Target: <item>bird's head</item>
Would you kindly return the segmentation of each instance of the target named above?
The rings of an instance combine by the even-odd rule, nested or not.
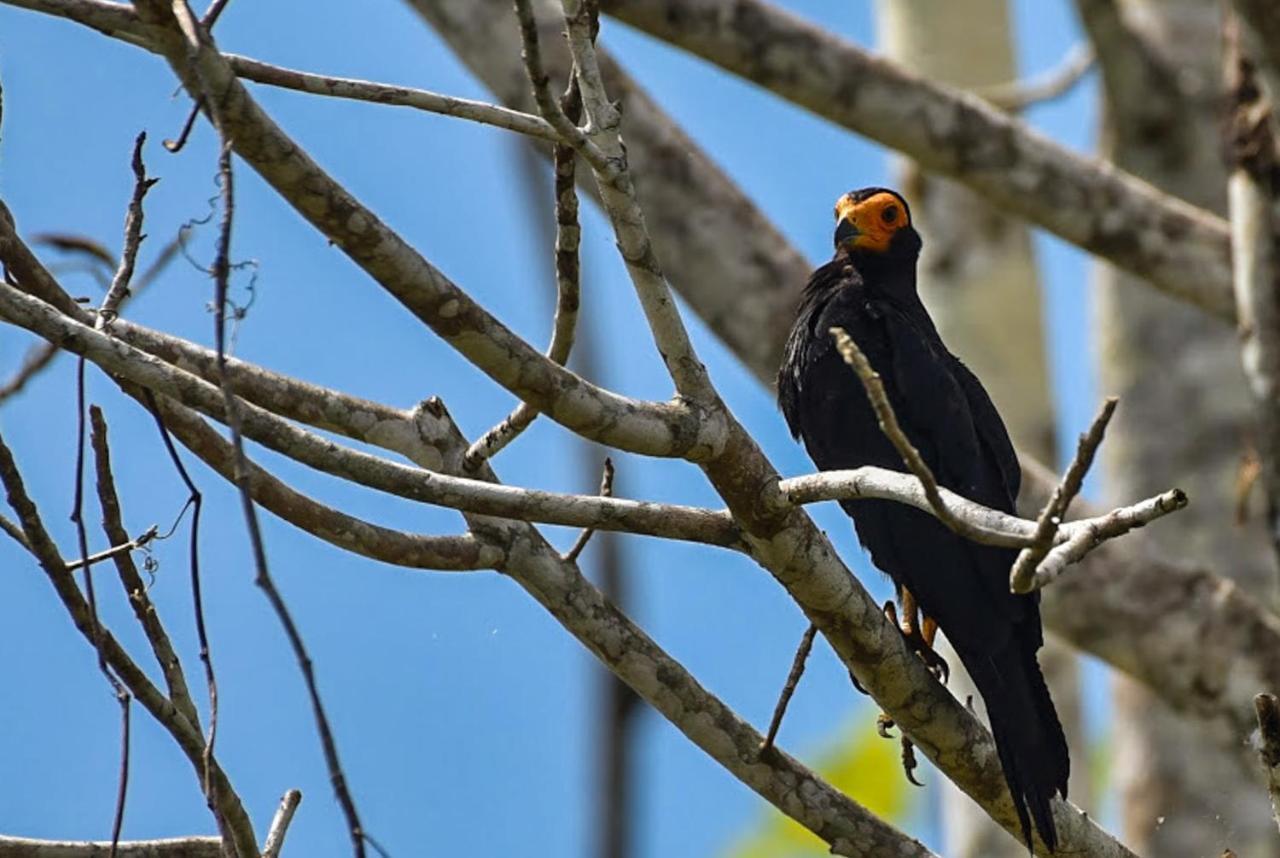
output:
[[[852,191],[840,197],[835,206],[836,228],[834,236],[836,253],[843,251],[851,256],[869,259],[885,259],[892,258],[914,260],[921,249],[921,238],[912,225],[909,207],[903,198],[895,191],[878,187],[873,187]]]

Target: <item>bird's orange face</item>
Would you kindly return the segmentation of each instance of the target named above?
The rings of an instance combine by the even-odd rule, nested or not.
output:
[[[910,215],[904,202],[897,194],[887,191],[881,191],[860,200],[849,194],[843,196],[836,202],[835,213],[837,224],[837,243],[839,247],[882,253],[886,252],[895,234],[900,230],[910,227]]]

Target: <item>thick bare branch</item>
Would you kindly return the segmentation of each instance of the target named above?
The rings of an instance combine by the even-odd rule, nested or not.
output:
[[[467,521],[475,531],[510,548],[504,570],[622,680],[717,762],[771,803],[828,843],[836,855],[928,856],[932,853],[835,789],[783,752],[760,755],[762,737],[699,683],[581,575],[576,564],[562,557],[534,528],[524,522],[494,520],[472,515]],[[422,410],[423,436],[434,439],[444,470],[457,473],[468,446],[441,402]],[[497,479],[485,462],[478,470],[481,479]]]
[[[278,193],[417,317],[473,363],[521,399],[576,432],[619,449],[654,455],[678,455],[697,460],[716,450],[724,428],[687,403],[640,403],[600,389],[544,357],[491,316],[320,168],[294,140],[290,139],[258,106],[204,33],[193,50],[177,29],[167,2],[139,3],[139,14],[151,27],[154,43],[190,90],[198,95],[207,88],[218,105],[223,128],[236,150]]]
[[[1128,271],[1138,273],[1163,290],[1227,320],[1235,317],[1229,284],[1228,231],[1222,219],[1164,193],[1108,165],[1064,149],[980,99],[923,80],[761,0],[603,0],[603,11],[748,79],[832,121],[909,155],[925,168],[954,178],[1007,209]]]
[[[1103,546],[1045,592],[1042,604],[1047,629],[1144,682],[1176,709],[1210,721],[1213,740],[1238,751],[1239,737],[1252,729],[1252,716],[1242,704],[1260,687],[1280,687],[1280,627],[1267,609],[1209,570],[1158,558],[1149,541],[1139,535]],[[642,198],[668,274],[683,296],[763,383],[773,383],[798,289],[806,281],[811,267],[717,165],[619,67],[606,68],[606,85],[623,106],[630,162],[644,175]],[[519,47],[507,0],[411,0],[413,4],[504,103],[527,110],[534,109],[519,59]],[[1024,514],[1034,517],[1057,485],[1057,476],[1024,455]],[[827,482],[834,474],[796,478],[796,492],[806,483],[827,492],[821,499],[840,497]],[[544,41],[556,33],[559,23],[543,18]],[[554,73],[563,75],[568,62],[561,56]],[[723,254],[726,246],[741,247],[741,253]],[[1224,263],[1221,280],[1225,291],[1229,280]],[[1225,260],[1227,239],[1224,225],[1221,242]],[[1150,623],[1153,612],[1167,621]],[[928,511],[922,492],[917,506]],[[690,221],[688,211],[701,213]]]
[[[563,366],[567,363],[575,341],[581,296],[579,247],[581,235],[578,200],[575,185],[577,150],[568,143],[556,142],[553,156],[555,209],[555,266],[556,302],[551,340],[546,353],[548,358]],[[474,470],[478,460],[491,458],[531,425],[538,412],[527,403],[521,402],[504,420],[471,445],[466,458],[467,472]],[[558,107],[570,124],[579,121],[581,113],[581,98],[576,79],[571,79]]]
[[[643,179],[637,190],[648,219],[648,227],[672,284],[687,297],[698,294],[692,306],[709,328],[734,346],[736,353],[763,377],[773,377],[787,330],[776,321],[789,316],[796,302],[795,290],[808,274],[809,264],[750,199],[731,181],[720,165],[674,123],[651,97],[599,46],[596,54],[605,86],[624,114],[628,162]],[[408,0],[441,35],[477,77],[506,105],[531,112],[537,110],[520,59],[520,40],[509,0]],[[563,46],[563,16],[558,2],[543,0],[536,6],[548,72],[560,80],[570,76],[571,58]],[[599,195],[590,175],[579,180],[588,192]],[[741,249],[727,254],[726,247]]]
[[[241,403],[244,434],[259,443],[324,472],[409,499],[483,514],[574,526],[633,532],[734,547],[740,544],[734,524],[726,514],[709,510],[629,500],[518,489],[411,468],[359,451],[342,448],[313,433],[302,430],[257,405]],[[220,392],[211,384],[93,329],[58,314],[53,308],[8,286],[0,285],[0,316],[58,342],[65,350],[83,355],[115,375],[180,402],[218,420],[226,420],[225,403]]]
[[[188,837],[181,838],[129,841],[121,841],[116,845],[115,854],[118,858],[223,858],[222,840],[216,837]],[[111,842],[81,841],[58,841],[6,836],[0,836],[0,858],[106,858],[111,851]]]
[[[327,506],[295,490],[255,463],[250,463],[248,471],[249,488],[255,502],[291,524],[339,548],[394,565],[440,571],[459,571],[494,568],[500,565],[503,555],[499,548],[482,542],[471,535],[443,536],[412,534],[370,523]],[[228,481],[234,480],[235,460],[229,443],[195,414],[165,398],[156,402],[166,427],[191,451]]]
[[[605,162],[591,161],[601,199],[658,350],[679,394],[702,405],[714,406],[719,402],[705,369],[695,353],[652,244],[618,130],[620,114],[605,92],[594,44],[596,24],[589,5],[581,0],[565,0],[563,6],[568,29],[568,38],[586,121],[586,137],[605,155]],[[521,32],[527,49],[537,51],[538,29],[532,17],[530,0],[520,0],[519,6],[524,12]],[[541,107],[548,99],[536,93],[545,87],[545,81],[532,82]]]
[[[1254,402],[1257,446],[1262,486],[1265,494],[1267,522],[1274,553],[1280,558],[1280,293],[1280,168],[1273,129],[1272,108],[1251,57],[1246,54],[1237,19],[1230,15],[1225,24],[1225,83],[1230,106],[1226,126],[1227,147],[1232,169],[1227,183],[1232,239],[1234,285],[1243,368]]]

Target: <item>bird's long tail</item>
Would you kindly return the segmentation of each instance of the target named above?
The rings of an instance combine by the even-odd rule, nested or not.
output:
[[[994,652],[969,651],[952,642],[985,703],[1000,762],[1017,811],[1024,839],[1031,850],[1031,821],[1050,850],[1057,850],[1057,835],[1050,807],[1051,798],[1056,791],[1066,798],[1069,772],[1068,749],[1063,731],[1035,654],[1037,641],[1026,640],[1016,630],[1005,646]]]

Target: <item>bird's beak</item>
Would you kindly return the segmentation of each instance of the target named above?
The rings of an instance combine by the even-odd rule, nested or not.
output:
[[[842,218],[837,226],[834,238],[834,241],[837,248],[845,245],[862,234],[856,225],[849,218]]]

